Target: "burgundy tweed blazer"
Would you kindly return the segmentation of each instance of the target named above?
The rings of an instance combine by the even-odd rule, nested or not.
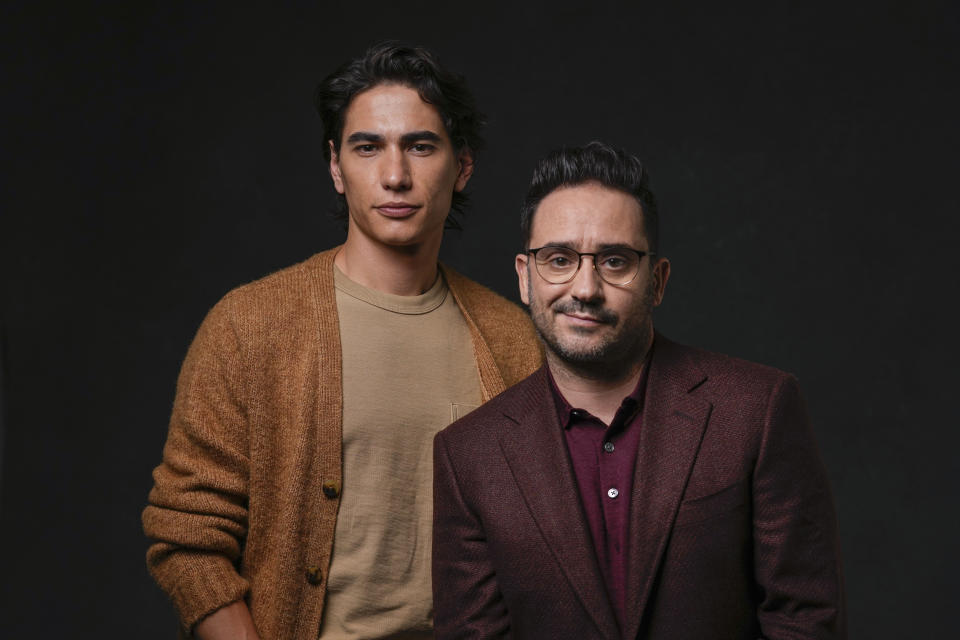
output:
[[[436,638],[457,638],[723,640],[845,638],[843,593],[834,505],[795,378],[772,368],[676,344],[658,335],[651,362],[630,516],[626,628],[620,629],[608,600],[545,373],[542,369],[438,434],[435,440],[435,515],[433,563]]]

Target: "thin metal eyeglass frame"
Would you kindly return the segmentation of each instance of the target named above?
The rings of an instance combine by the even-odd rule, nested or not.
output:
[[[637,278],[640,272],[640,267],[643,257],[648,256],[652,258],[658,255],[654,252],[648,252],[634,249],[630,247],[626,247],[606,250],[598,252],[579,252],[568,247],[546,245],[538,248],[526,250],[526,253],[533,255],[535,264],[535,269],[540,277],[550,284],[565,284],[573,280],[579,272],[582,267],[582,260],[584,256],[590,256],[592,259],[592,266],[600,279],[613,286],[624,286],[629,284]],[[574,270],[568,279],[557,282],[552,281],[543,275],[540,270],[540,264],[536,259],[536,253],[544,249],[562,249],[578,254],[578,264],[576,270]],[[604,254],[611,253],[618,251],[632,251],[638,255],[638,262],[636,271],[632,277],[627,281],[618,283],[608,281],[597,267],[597,256]]]

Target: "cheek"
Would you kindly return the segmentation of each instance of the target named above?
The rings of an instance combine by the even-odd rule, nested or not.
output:
[[[458,176],[458,171],[456,165],[450,165],[444,162],[442,166],[435,166],[428,169],[425,176],[425,182],[429,185],[429,189],[435,194],[435,197],[452,197],[456,184]]]
[[[349,171],[341,168],[340,181],[340,193],[348,197],[352,195],[356,198],[356,189],[355,187],[356,183],[355,176]]]
[[[541,283],[534,284],[532,280],[531,281],[534,290],[530,291],[530,295],[534,300],[537,307],[544,310],[549,310],[553,304],[565,297],[565,292],[562,287],[545,285]],[[533,273],[532,278],[538,278],[540,277]]]
[[[626,304],[618,309],[620,316],[633,326],[643,326],[650,320],[653,305],[652,302],[653,288],[648,288],[639,293]]]

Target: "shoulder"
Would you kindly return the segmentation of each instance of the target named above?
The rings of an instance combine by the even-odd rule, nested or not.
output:
[[[337,249],[332,249],[314,255],[305,260],[233,289],[220,301],[240,313],[249,310],[278,304],[283,306],[298,305],[309,302],[310,293],[318,285],[322,285],[329,281],[329,285],[332,290],[332,278],[333,258]]]
[[[694,371],[701,381],[700,390],[712,396],[716,402],[723,404],[735,403],[744,406],[753,401],[764,404],[771,394],[784,387],[796,387],[797,381],[793,375],[778,368],[717,352],[676,343],[658,334],[653,359],[662,368],[669,373]]]
[[[277,323],[289,322],[298,318],[308,319],[317,308],[335,318],[333,275],[332,269],[336,248],[316,254],[301,262],[235,288],[225,295],[211,311],[212,315],[224,314],[241,330],[261,326],[268,329]]]
[[[228,339],[249,348],[261,345],[268,350],[274,345],[294,344],[297,337],[309,335],[305,328],[310,325],[336,323],[335,292],[333,285],[332,262],[335,249],[314,255],[306,260],[235,288],[226,294],[208,313],[198,333],[198,338],[211,338],[215,341]]]

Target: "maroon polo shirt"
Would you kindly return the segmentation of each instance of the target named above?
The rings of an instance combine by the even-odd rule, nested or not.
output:
[[[583,507],[589,524],[597,559],[605,581],[610,600],[622,629],[625,615],[626,572],[629,513],[640,436],[642,412],[648,367],[645,363],[637,384],[632,393],[623,400],[609,426],[585,410],[572,407],[561,394],[551,373],[549,377],[555,400],[559,422],[564,431],[565,440],[573,467]]]

